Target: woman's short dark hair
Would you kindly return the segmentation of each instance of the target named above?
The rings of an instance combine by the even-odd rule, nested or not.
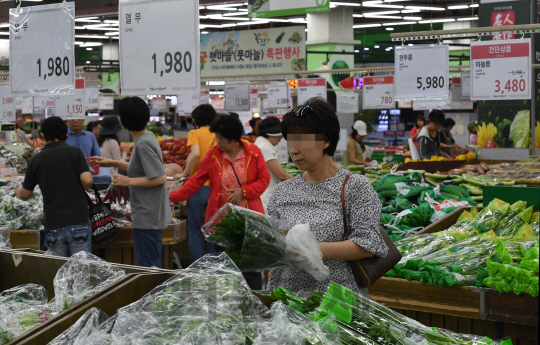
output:
[[[150,111],[148,106],[142,98],[138,97],[129,97],[121,100],[118,106],[118,110],[121,122],[123,127],[130,131],[141,131],[145,129],[147,125],[150,120]]]
[[[216,112],[213,106],[209,104],[203,104],[196,107],[193,111],[191,115],[194,121],[196,126],[199,127],[210,126],[217,116]]]
[[[250,127],[254,129],[256,127],[257,121],[262,120],[262,118],[260,117],[253,117],[253,118],[249,120],[249,123]]]
[[[118,136],[118,133],[113,133],[115,134],[101,135],[97,141],[100,148],[102,147],[106,140],[113,140],[117,141],[118,144],[120,144],[120,140]]]
[[[243,133],[243,126],[239,119],[235,118],[234,116],[224,115],[219,115],[212,123],[210,127],[210,131],[219,135],[229,140],[234,141],[240,141],[242,137]]]
[[[456,123],[455,122],[452,118],[445,118],[443,125],[443,128],[446,128],[455,126]]]
[[[425,126],[426,121],[424,116],[422,115],[418,115],[415,122],[415,127],[418,128],[419,128],[418,123],[419,120],[423,121]]]
[[[67,137],[68,126],[64,120],[59,117],[55,116],[51,116],[43,121],[41,125],[41,132],[45,140],[49,142],[53,142],[57,139],[61,141],[65,141]]]
[[[433,110],[429,115],[429,119],[430,123],[434,123],[436,124],[443,125],[445,120],[445,114],[440,110]]]
[[[288,133],[300,133],[322,135],[325,141],[330,143],[328,147],[322,151],[323,153],[330,156],[334,156],[340,137],[340,126],[338,118],[332,105],[322,98],[315,97],[310,99],[301,106],[291,110],[284,116],[281,127],[283,136],[286,141]]]

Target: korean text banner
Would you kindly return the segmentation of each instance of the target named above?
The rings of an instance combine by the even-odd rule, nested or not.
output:
[[[201,34],[201,77],[207,77],[269,73],[292,73],[305,70],[306,63],[305,30],[303,26],[281,28],[213,33]]]
[[[254,18],[263,18],[279,16],[300,15],[310,13],[315,13],[330,12],[330,0],[293,0],[295,1],[287,0],[248,0],[249,17]]]

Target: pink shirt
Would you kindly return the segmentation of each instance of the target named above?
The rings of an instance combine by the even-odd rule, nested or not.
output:
[[[228,198],[232,195],[237,188],[241,188],[241,185],[237,182],[245,183],[246,173],[246,153],[243,148],[232,163],[231,159],[226,151],[223,153],[222,164],[222,175],[221,191],[219,207],[222,207],[226,203]],[[246,208],[246,200],[244,198],[236,205],[242,207]],[[234,164],[234,169],[233,171],[232,164]]]
[[[477,134],[471,133],[470,138],[470,145],[477,145],[478,138]]]
[[[410,137],[412,137],[418,132],[418,128],[415,126],[414,126],[410,133]],[[415,145],[418,151],[418,143],[416,139],[417,138],[413,139]]]

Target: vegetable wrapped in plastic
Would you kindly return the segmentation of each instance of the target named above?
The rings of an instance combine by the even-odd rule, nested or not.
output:
[[[0,226],[0,250],[9,249],[13,248],[12,247],[10,241],[11,228],[8,226]]]
[[[202,229],[208,241],[226,248],[226,252],[229,256],[242,271],[251,271],[290,266],[299,269],[304,269],[319,281],[325,280],[329,275],[329,270],[322,260],[322,254],[315,238],[307,224],[302,224],[293,226],[259,213],[226,203]]]
[[[107,337],[105,334],[99,335],[100,327],[109,317],[102,311],[96,308],[91,308],[86,312],[69,328],[50,342],[47,345],[89,345],[90,343],[97,344],[96,340],[104,341],[103,337]]]

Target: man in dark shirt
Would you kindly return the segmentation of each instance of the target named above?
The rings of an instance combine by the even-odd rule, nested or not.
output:
[[[441,144],[440,142],[441,147],[441,151],[445,153],[450,156],[452,155],[452,150],[455,146],[460,149],[465,149],[456,143],[451,132],[451,131],[455,125],[455,121],[450,118],[446,118],[441,129],[439,130],[440,134]]]
[[[80,148],[65,143],[68,127],[61,118],[53,116],[45,120],[41,126],[41,132],[46,145],[41,152],[35,155],[29,162],[23,186],[15,192],[17,197],[23,200],[28,200],[31,196],[36,185],[40,186],[44,201],[45,227],[45,245],[54,255],[67,257],[84,250],[91,253],[91,229],[88,216],[88,203],[84,192],[92,186],[93,180],[86,158]]]

